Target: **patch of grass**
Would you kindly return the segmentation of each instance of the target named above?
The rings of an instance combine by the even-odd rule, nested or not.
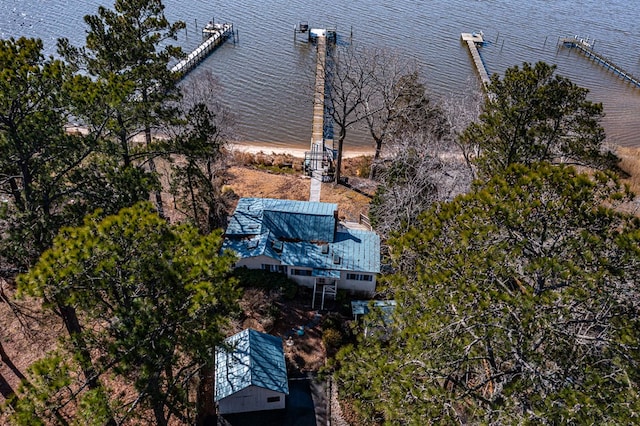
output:
[[[259,164],[255,166],[257,169],[265,171],[276,174],[285,174],[293,175],[300,174],[300,171],[295,169],[294,167],[288,166],[281,166],[271,165],[271,166]]]
[[[343,175],[348,176],[353,176],[365,178],[368,178],[370,173],[373,156],[357,156],[359,157],[348,158],[343,160]]]
[[[278,154],[274,153],[268,154],[264,152],[252,153],[237,151],[233,151],[232,157],[236,164],[243,166],[251,166],[264,171],[275,174],[279,174],[292,175],[301,173],[303,160],[290,154]]]

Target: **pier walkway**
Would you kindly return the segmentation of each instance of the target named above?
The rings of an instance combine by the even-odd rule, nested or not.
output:
[[[320,33],[317,37],[317,54],[315,80],[312,132],[310,150],[305,156],[305,162],[311,174],[310,196],[308,201],[320,201],[321,184],[324,179],[327,161],[324,134],[325,87],[327,38],[324,33]]]
[[[482,32],[478,33],[462,33],[461,36],[462,41],[466,42],[474,63],[483,85],[484,86],[488,85],[490,82],[489,74],[481,58],[477,46],[484,44],[483,36]]]
[[[593,47],[588,42],[588,40],[580,39],[576,36],[574,37],[559,39],[559,45],[571,48],[576,48],[587,57],[595,61],[607,69],[612,71],[624,80],[630,83],[640,89],[640,78],[636,77],[615,64],[613,61],[594,51]]]
[[[199,46],[184,59],[179,62],[171,68],[171,72],[183,74],[183,76],[193,69],[212,52],[215,48],[221,44],[227,39],[234,34],[233,24],[229,23],[219,24],[209,23],[202,31],[204,40]]]

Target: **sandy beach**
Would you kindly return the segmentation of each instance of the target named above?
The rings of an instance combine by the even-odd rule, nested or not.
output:
[[[261,152],[265,154],[289,154],[298,158],[304,158],[305,154],[309,149],[299,146],[299,144],[289,144],[285,142],[277,142],[271,143],[267,142],[236,141],[228,143],[229,148],[234,151],[256,154]],[[352,158],[362,156],[373,155],[375,151],[373,148],[367,149],[360,147],[353,149],[346,147],[343,152],[343,158]],[[69,125],[64,129],[71,134],[77,133],[85,135],[88,134],[88,128],[81,126]],[[133,141],[139,143],[144,142],[144,134],[134,136]],[[162,139],[164,137],[159,134],[154,134],[154,138]]]
[[[299,146],[289,146],[279,143],[274,146],[274,145],[264,142],[249,142],[244,141],[240,142],[234,142],[229,144],[230,150],[255,154],[262,152],[265,154],[289,154],[298,158],[304,158],[305,152],[309,150],[309,148],[303,148]],[[343,152],[343,158],[351,158],[368,155],[372,156],[374,153],[374,149],[364,149],[360,147],[353,149],[346,147]]]

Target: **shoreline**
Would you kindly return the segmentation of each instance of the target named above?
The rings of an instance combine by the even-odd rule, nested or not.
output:
[[[232,151],[254,154],[260,153],[281,155],[288,154],[294,157],[304,159],[305,153],[310,150],[303,148],[298,145],[293,145],[289,146],[285,144],[277,143],[276,147],[268,142],[252,142],[246,141],[236,142],[238,141],[229,143],[228,147]],[[363,156],[373,156],[375,152],[373,148],[367,149],[360,148],[345,150],[343,152],[343,158],[353,158]]]
[[[247,141],[233,141],[228,143],[227,147],[232,151],[254,154],[260,153],[281,155],[288,154],[298,158],[304,159],[305,153],[308,149],[301,147],[299,143],[273,142]],[[360,147],[352,149],[343,150],[343,158],[353,158],[363,156],[373,156],[375,152],[374,148],[367,148]],[[69,125],[64,128],[70,134],[78,133],[85,135],[89,133],[87,128],[83,126]],[[139,135],[133,138],[133,142],[144,142],[144,135]],[[155,134],[154,138],[162,137],[161,135]]]

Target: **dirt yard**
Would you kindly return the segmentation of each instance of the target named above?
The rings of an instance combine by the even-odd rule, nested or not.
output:
[[[239,197],[258,197],[300,200],[309,200],[310,178],[303,176],[301,164],[303,159],[280,154],[268,154],[260,153],[248,158],[246,153],[229,168],[226,188],[231,190]],[[326,183],[322,185],[320,201],[338,204],[340,220],[358,221],[360,213],[368,215],[370,198],[362,193],[373,195],[375,191],[375,185],[359,176],[364,156],[344,159],[344,176],[349,177],[349,182],[354,189],[345,186]],[[283,163],[288,167],[280,167]]]

